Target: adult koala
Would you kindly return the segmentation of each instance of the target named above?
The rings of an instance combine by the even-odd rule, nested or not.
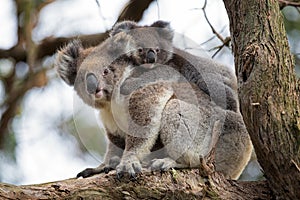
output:
[[[163,76],[169,73],[166,67],[159,64],[150,67],[149,71],[138,71],[148,66],[138,66],[136,60],[131,57],[132,53],[139,51],[136,45],[136,38],[129,34],[120,32],[113,35],[97,47],[84,49],[79,41],[72,42],[58,52],[56,64],[57,70],[61,78],[75,89],[84,102],[100,110],[100,115],[104,125],[109,142],[104,161],[99,167],[86,169],[77,175],[87,177],[98,173],[107,172],[112,169],[116,169],[119,176],[126,172],[132,177],[140,171],[144,160],[150,160],[150,168],[165,170],[172,168],[194,168],[199,166],[199,157],[206,155],[211,147],[214,136],[218,138],[216,146],[216,169],[221,172],[228,178],[237,179],[248,162],[252,151],[252,146],[242,118],[239,112],[227,110],[211,100],[210,93],[199,87],[198,82],[189,80],[185,81],[179,81],[171,76],[167,78]],[[127,93],[122,95],[122,87],[137,80],[135,76],[139,74],[148,76],[146,72],[152,73],[159,77],[131,90]],[[160,152],[154,155],[154,159],[151,152]],[[169,65],[176,65],[175,61]],[[160,29],[157,34],[162,34]],[[211,70],[206,70],[208,75]],[[154,60],[150,58],[147,62]],[[195,101],[189,99],[194,97]],[[114,113],[118,113],[117,117]]]

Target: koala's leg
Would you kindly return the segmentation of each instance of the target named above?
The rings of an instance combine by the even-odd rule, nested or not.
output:
[[[200,156],[204,157],[208,152],[211,147],[210,146],[214,119],[213,121],[214,116],[211,110],[212,106],[206,105],[200,108],[197,106],[178,99],[172,99],[167,103],[162,116],[162,124],[160,132],[161,140],[168,155],[166,158],[153,160],[151,168],[157,170],[167,170],[170,168],[194,168],[199,166],[200,162]]]
[[[215,63],[210,60],[201,58],[186,54],[180,50],[176,49],[178,55],[174,54],[173,57],[167,64],[180,71],[181,74],[190,82],[195,84],[205,93],[210,96],[213,101],[219,106],[225,109],[231,110],[237,112],[239,111],[239,104],[237,94],[237,87],[236,78],[234,74],[224,66],[219,66]]]
[[[219,139],[216,150],[215,159],[216,170],[222,172],[226,178],[237,179],[240,175],[244,169],[250,159],[252,151],[252,144],[241,114],[231,111],[227,111],[222,133]]]
[[[130,97],[128,103],[128,128],[128,133],[126,134],[125,149],[120,164],[116,168],[117,174],[120,178],[124,172],[128,173],[130,177],[134,178],[136,173],[140,172],[142,167],[141,165],[141,161],[148,156],[158,137],[161,120],[161,115],[165,106],[166,102],[169,100],[173,93],[172,88],[160,83],[148,85],[133,92]]]
[[[77,174],[77,178],[80,177],[86,178],[96,174],[99,174],[104,172],[107,173],[112,170],[116,168],[116,167],[120,162],[122,154],[124,149],[125,143],[124,139],[115,136],[111,134],[107,134],[109,139],[108,142],[107,150],[104,158],[104,162],[97,167],[95,168],[87,168],[81,172]]]
[[[199,79],[197,83],[199,88],[204,91],[207,90],[207,95],[208,93],[210,97],[212,101],[213,101],[219,106],[224,109],[236,112],[239,112],[239,104],[238,97],[236,89],[231,87],[227,85],[222,81],[222,77],[219,75],[210,74],[205,78],[209,80],[201,82]],[[202,83],[204,82],[205,84]]]
[[[124,174],[124,173],[128,173],[129,177],[131,178],[135,178],[136,174],[136,173],[140,173],[142,169],[141,161],[150,153],[150,151],[154,144],[157,138],[157,135],[146,138],[141,138],[128,135],[126,139],[126,146],[120,163],[116,168],[117,175],[120,179]]]

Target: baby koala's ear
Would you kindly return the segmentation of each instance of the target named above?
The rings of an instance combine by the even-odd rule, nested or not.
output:
[[[124,21],[122,22],[116,23],[113,27],[109,35],[112,36],[116,35],[117,33],[124,32],[129,32],[129,31],[138,27],[137,23],[133,21]]]
[[[165,21],[160,20],[155,22],[149,27],[160,28],[156,30],[158,31],[158,32],[162,37],[162,38],[172,41],[174,36],[174,32],[170,25],[170,23]]]
[[[59,76],[69,85],[73,86],[77,75],[78,67],[79,62],[78,61],[82,51],[84,50],[80,41],[78,40],[74,40],[59,50],[57,52],[56,60],[54,64],[58,73]]]

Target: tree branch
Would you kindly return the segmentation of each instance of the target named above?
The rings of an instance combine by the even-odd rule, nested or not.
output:
[[[53,55],[57,49],[69,42],[75,39],[81,39],[84,46],[93,46],[98,44],[108,37],[108,32],[103,33],[89,35],[85,35],[72,37],[61,37],[57,38],[51,37],[45,38],[37,47],[37,55],[36,59],[38,60],[44,58],[42,57]],[[117,21],[130,20],[138,21],[141,19],[144,12],[148,7],[153,0],[140,1],[138,0],[131,0],[122,10]],[[27,49],[24,48],[22,43],[20,41],[18,44],[10,49],[6,50],[0,50],[0,58],[10,58],[8,57],[14,58],[16,62],[23,61],[27,61]]]
[[[223,176],[215,173],[210,177],[200,177],[198,168],[193,170],[182,170],[178,171],[174,170],[162,173],[158,172],[145,172],[138,177],[136,181],[129,181],[124,178],[121,180],[117,180],[115,173],[103,174],[84,179],[71,179],[41,184],[22,186],[15,186],[7,184],[0,184],[0,197],[7,199],[54,199],[52,198],[61,199],[93,199],[91,198],[112,200],[121,199],[207,199],[245,199],[249,200],[260,199],[271,199],[268,187],[264,181],[260,182],[243,182],[229,181],[225,180]]]
[[[279,2],[280,9],[282,9],[286,6],[289,6],[300,7],[300,1],[298,0],[293,1],[283,0],[278,0]]]
[[[142,0],[144,1],[138,0],[130,0],[130,1],[123,9],[118,18],[118,22],[126,20],[130,20],[138,22],[142,17],[144,12],[154,0]]]
[[[225,44],[225,40],[223,38],[215,29],[210,22],[207,16],[206,11],[207,0],[205,0],[204,3],[203,8],[202,6],[202,10],[204,14],[204,16],[213,33],[214,34],[215,34],[220,41],[224,44]]]
[[[213,50],[217,50],[216,49],[218,50],[212,55],[212,59],[213,58],[220,52],[223,47],[228,47],[228,49],[230,44],[231,38],[232,37],[226,37],[225,39],[219,34],[221,33],[218,33],[209,20],[206,13],[207,0],[205,0],[202,9],[205,19],[210,27],[213,33],[222,43],[222,45],[219,45],[219,46],[212,49],[209,51]]]
[[[3,113],[1,117],[0,126],[0,149],[2,149],[3,141],[8,131],[10,119],[14,116],[21,100],[26,92],[34,87],[41,87],[46,85],[48,80],[47,81],[46,74],[46,69],[44,69],[39,71],[33,72],[29,74],[28,75],[27,79],[22,81],[18,85],[18,87],[11,87],[9,91],[8,92],[7,97],[5,101],[1,106],[1,108],[3,108],[7,107],[5,111]],[[12,80],[16,77],[12,76],[8,80]]]

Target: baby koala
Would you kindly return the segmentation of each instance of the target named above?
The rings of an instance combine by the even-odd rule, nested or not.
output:
[[[142,78],[131,78],[139,68],[129,55],[134,51],[131,44],[132,36],[125,33],[119,33],[112,36],[95,48],[84,49],[78,41],[72,42],[58,52],[56,64],[57,70],[61,78],[67,83],[74,86],[75,90],[85,103],[100,110],[100,116],[104,125],[108,139],[108,146],[104,161],[98,168],[89,168],[81,172],[77,176],[87,177],[95,174],[109,171],[115,168],[119,177],[125,172],[132,178],[141,171],[143,162],[149,163],[152,169],[166,170],[170,168],[194,168],[199,166],[199,157],[207,154],[211,149],[213,138],[217,137],[215,164],[217,170],[225,174],[227,178],[237,179],[249,160],[252,148],[251,142],[240,114],[230,110],[226,110],[217,105],[206,92],[200,89],[197,84],[187,81],[177,70],[174,74],[174,68],[155,64],[151,70],[140,73]],[[122,94],[122,88],[129,82],[134,82],[141,87],[132,89],[126,94]],[[142,83],[138,82],[145,79],[149,80]]]
[[[149,26],[142,26],[144,27],[138,26],[135,22],[129,21],[125,21],[116,24],[112,29],[109,36],[113,36],[117,34],[122,32],[132,36],[131,38],[132,40],[127,44],[135,49],[127,54],[131,57],[132,62],[136,65],[144,65],[142,66],[149,69],[154,66],[153,63],[157,63],[164,64],[169,61],[173,57],[172,53],[173,49],[172,42],[174,34],[170,27],[168,23],[161,21],[156,22]]]
[[[140,26],[132,21],[125,21],[116,24],[113,28],[110,34],[112,36],[116,35],[120,33],[125,33],[131,36],[134,39],[128,44],[136,49],[129,55],[131,59],[135,64],[148,69],[154,66],[153,63],[160,63],[174,68],[180,73],[189,81],[194,83],[203,91],[208,94],[217,105],[223,108],[237,112],[239,112],[239,105],[237,93],[237,82],[236,77],[232,71],[226,67],[208,58],[195,56],[187,52],[173,46],[172,42],[174,34],[168,22],[158,21],[149,26]]]

